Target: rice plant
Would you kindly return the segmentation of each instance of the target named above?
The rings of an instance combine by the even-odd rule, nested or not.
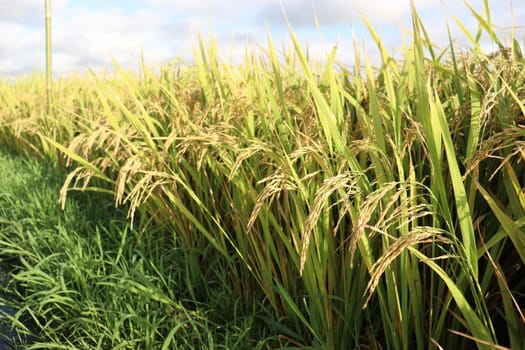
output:
[[[166,257],[184,248],[187,275],[202,276],[218,267],[221,285],[228,285],[241,313],[250,312],[256,302],[258,316],[275,334],[275,346],[329,349],[366,348],[376,349],[477,348],[487,349],[522,348],[525,331],[523,265],[525,254],[524,227],[524,70],[522,49],[513,37],[509,49],[494,32],[487,0],[481,13],[469,7],[480,28],[474,36],[462,27],[471,45],[462,52],[452,45],[439,49],[431,40],[412,4],[412,42],[404,48],[402,60],[392,58],[372,26],[363,18],[381,54],[381,63],[375,67],[357,45],[354,69],[337,64],[335,48],[323,63],[310,61],[290,27],[291,46],[278,53],[270,37],[266,52],[246,52],[245,61],[239,67],[218,61],[214,39],[199,38],[193,66],[173,62],[157,71],[142,65],[138,74],[115,65],[115,72],[66,77],[56,82],[57,115],[46,124],[38,102],[40,77],[2,87],[0,98],[7,107],[0,115],[3,126],[0,136],[6,145],[56,160],[69,172],[59,195],[64,206],[73,192],[90,190],[113,196],[115,206],[126,206],[131,226],[154,242],[159,237],[170,237]],[[139,274],[124,281],[137,294],[151,290]],[[173,295],[153,292],[157,307],[174,307]],[[479,49],[482,32],[499,48],[493,55]],[[163,271],[158,271],[157,280],[168,278]],[[127,248],[131,235],[121,241]],[[120,333],[107,336],[123,339]],[[165,334],[170,340],[176,331]],[[194,297],[200,291],[188,291]]]

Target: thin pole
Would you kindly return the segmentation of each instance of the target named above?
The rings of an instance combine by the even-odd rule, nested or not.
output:
[[[52,77],[51,47],[51,17],[50,0],[45,0],[45,20],[46,42],[46,85],[47,107],[47,114],[50,115],[51,113],[51,109]]]

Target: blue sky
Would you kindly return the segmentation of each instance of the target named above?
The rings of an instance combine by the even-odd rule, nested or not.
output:
[[[96,69],[110,66],[113,58],[124,66],[137,66],[142,52],[148,64],[155,65],[177,58],[190,62],[198,31],[207,38],[211,28],[220,48],[220,55],[227,61],[241,61],[246,44],[255,49],[266,46],[268,29],[275,44],[289,43],[288,30],[283,15],[284,11],[302,43],[308,43],[310,55],[319,59],[337,43],[338,49],[337,59],[341,64],[352,65],[354,55],[353,37],[373,58],[376,53],[360,18],[360,12],[371,21],[388,49],[392,52],[400,51],[402,45],[400,28],[410,26],[410,0],[403,0],[179,0],[52,0],[53,69],[57,75],[87,68]],[[15,76],[44,69],[45,61],[44,0],[0,0],[0,75]],[[477,24],[461,0],[413,0],[433,42],[444,48],[447,44],[447,23],[459,47],[468,43],[454,22],[454,15],[473,33]],[[493,23],[501,29],[500,37],[509,36],[512,23],[525,26],[525,0],[489,0]],[[525,39],[525,28],[515,27],[515,36],[522,44]],[[483,8],[483,0],[470,0],[469,4],[480,13]],[[321,34],[315,29],[314,12],[321,26]],[[491,44],[485,40],[484,47],[491,51]]]

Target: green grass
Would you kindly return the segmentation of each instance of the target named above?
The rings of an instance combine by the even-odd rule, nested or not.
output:
[[[525,282],[521,277],[525,258],[525,167],[525,68],[523,54],[514,37],[506,47],[494,32],[487,0],[481,12],[471,11],[478,24],[477,33],[470,33],[458,22],[470,44],[464,51],[435,45],[412,7],[412,42],[402,49],[402,60],[393,59],[370,24],[364,19],[382,56],[375,68],[356,46],[356,65],[351,71],[335,62],[335,48],[323,63],[310,61],[290,28],[292,45],[278,53],[270,38],[266,52],[246,52],[245,62],[237,66],[218,61],[214,40],[199,39],[193,66],[174,63],[155,69],[142,65],[140,72],[125,71],[116,64],[114,72],[65,77],[54,81],[53,115],[45,113],[45,80],[38,75],[0,86],[0,138],[5,146],[51,162],[67,172],[61,189],[54,188],[63,206],[84,204],[82,222],[94,222],[89,208],[105,197],[106,215],[114,205],[128,212],[113,224],[80,232],[86,251],[80,252],[75,226],[71,230],[61,224],[52,229],[24,229],[24,219],[13,220],[4,241],[18,258],[25,271],[17,281],[40,313],[33,322],[51,325],[43,329],[71,342],[92,342],[103,334],[103,347],[137,340],[143,348],[161,346],[167,338],[190,342],[171,346],[233,346],[237,340],[248,346],[329,349],[523,348]],[[97,280],[94,297],[103,296],[114,311],[104,312],[99,301],[88,305],[70,285],[85,283],[87,278]],[[79,269],[62,268],[55,260],[69,255]],[[480,50],[482,37],[488,38],[497,49],[492,55]],[[41,301],[48,290],[59,291],[56,303]],[[63,318],[65,305],[71,305],[77,318]],[[69,338],[64,336],[56,316],[67,325]],[[50,240],[64,240],[51,254]],[[132,307],[125,291],[139,299]],[[60,274],[39,273],[48,267]]]
[[[6,327],[15,327],[25,344],[23,348],[42,349],[174,348],[239,349],[267,348],[271,341],[253,314],[241,313],[238,302],[223,282],[226,272],[220,265],[209,262],[210,266],[198,275],[188,273],[191,264],[199,263],[190,259],[184,250],[173,246],[172,237],[165,237],[151,230],[136,231],[130,227],[125,211],[113,207],[110,196],[94,194],[83,198],[81,202],[73,197],[62,211],[58,202],[58,193],[65,176],[62,170],[26,158],[0,151],[0,257],[3,270],[9,273],[9,283],[1,289],[0,304],[19,310],[15,315],[2,312],[0,322]],[[205,260],[206,251],[198,254]]]

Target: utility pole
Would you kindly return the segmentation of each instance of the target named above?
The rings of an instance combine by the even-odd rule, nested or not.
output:
[[[45,21],[46,43],[46,85],[47,107],[47,111],[48,117],[51,113],[52,96],[51,98],[52,91],[52,73],[51,50],[51,9],[50,0],[45,0]]]

